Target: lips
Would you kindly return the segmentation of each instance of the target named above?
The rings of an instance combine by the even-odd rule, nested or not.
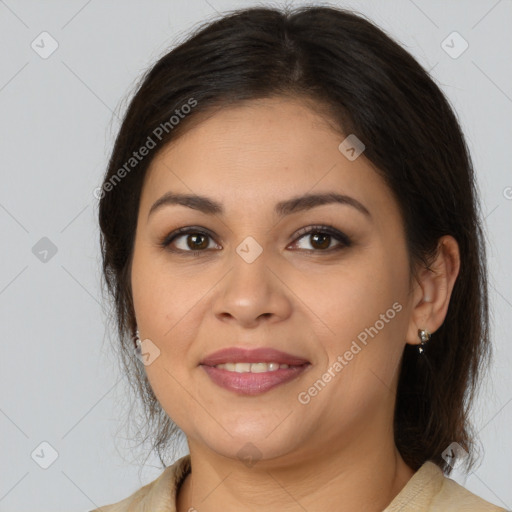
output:
[[[199,365],[216,385],[238,395],[254,396],[259,395],[279,386],[298,378],[312,366],[308,360],[298,356],[270,348],[245,349],[233,347],[215,352],[204,358]],[[229,370],[224,367],[218,367],[218,365],[225,365],[230,363],[251,363],[250,370],[246,367],[242,372]],[[258,363],[276,363],[280,365],[277,369],[268,367],[266,371],[253,373],[253,365]],[[242,365],[236,364],[235,368]]]
[[[290,366],[301,366],[309,363],[309,361],[298,356],[270,348],[242,349],[244,348],[231,347],[214,352],[203,359],[199,364],[212,367],[219,364],[232,363],[271,363],[286,364]]]

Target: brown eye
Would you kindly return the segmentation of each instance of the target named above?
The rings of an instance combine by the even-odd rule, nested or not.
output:
[[[200,234],[190,234],[186,235],[185,234],[187,246],[192,250],[205,249],[208,247],[209,243],[206,235]]]
[[[330,245],[331,239],[331,235],[327,234],[317,233],[316,233],[308,235],[312,238],[310,238],[313,247],[320,249],[327,249]]]
[[[189,228],[181,228],[173,232],[167,236],[161,241],[160,245],[172,252],[183,253],[198,254],[202,252],[206,252],[210,247],[210,241],[213,237],[208,233],[204,232],[196,228],[191,227]]]
[[[211,248],[218,249],[222,249],[219,245],[210,246],[210,241],[213,241],[213,236],[209,233],[194,227],[185,227],[174,231],[160,241],[160,246],[172,252],[185,255],[199,255],[202,253],[209,253]],[[296,246],[302,239],[306,240],[309,238],[310,247],[298,247],[308,252],[319,253],[325,252],[330,253],[351,246],[351,240],[344,234],[333,227],[320,225],[303,228],[299,233],[299,238],[291,245]]]
[[[315,252],[329,252],[351,246],[351,241],[347,236],[335,229],[327,226],[313,226],[311,227],[305,228],[299,232],[300,236],[294,244],[295,245],[302,239],[308,240],[311,247],[311,249],[307,247],[302,247],[302,249]],[[338,243],[333,246],[330,245],[334,241]]]

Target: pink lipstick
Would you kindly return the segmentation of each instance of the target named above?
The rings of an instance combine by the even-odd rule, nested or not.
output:
[[[201,360],[200,365],[206,372],[215,384],[238,394],[247,395],[258,395],[296,378],[312,365],[304,358],[270,348],[245,349],[233,347],[218,351]]]

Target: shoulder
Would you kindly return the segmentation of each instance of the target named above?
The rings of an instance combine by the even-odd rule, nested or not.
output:
[[[190,456],[187,455],[177,460],[174,464],[164,469],[160,476],[121,501],[92,510],[90,512],[140,512],[144,511],[159,512],[175,512],[176,494],[177,489],[183,479],[190,470]]]
[[[503,508],[498,507],[474,494],[453,480],[445,476],[441,469],[432,462],[428,461],[417,471],[384,512],[396,512],[400,510],[413,510],[429,512],[508,512]]]
[[[442,475],[442,484],[439,492],[434,498],[432,502],[432,511],[448,510],[459,511],[506,512],[506,510],[485,500],[474,494],[453,480]]]

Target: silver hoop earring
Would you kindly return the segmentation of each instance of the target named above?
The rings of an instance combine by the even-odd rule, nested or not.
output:
[[[418,329],[418,336],[420,340],[420,344],[418,348],[418,351],[421,355],[424,351],[424,346],[425,346],[427,342],[429,342],[431,338],[431,334],[425,329]]]

